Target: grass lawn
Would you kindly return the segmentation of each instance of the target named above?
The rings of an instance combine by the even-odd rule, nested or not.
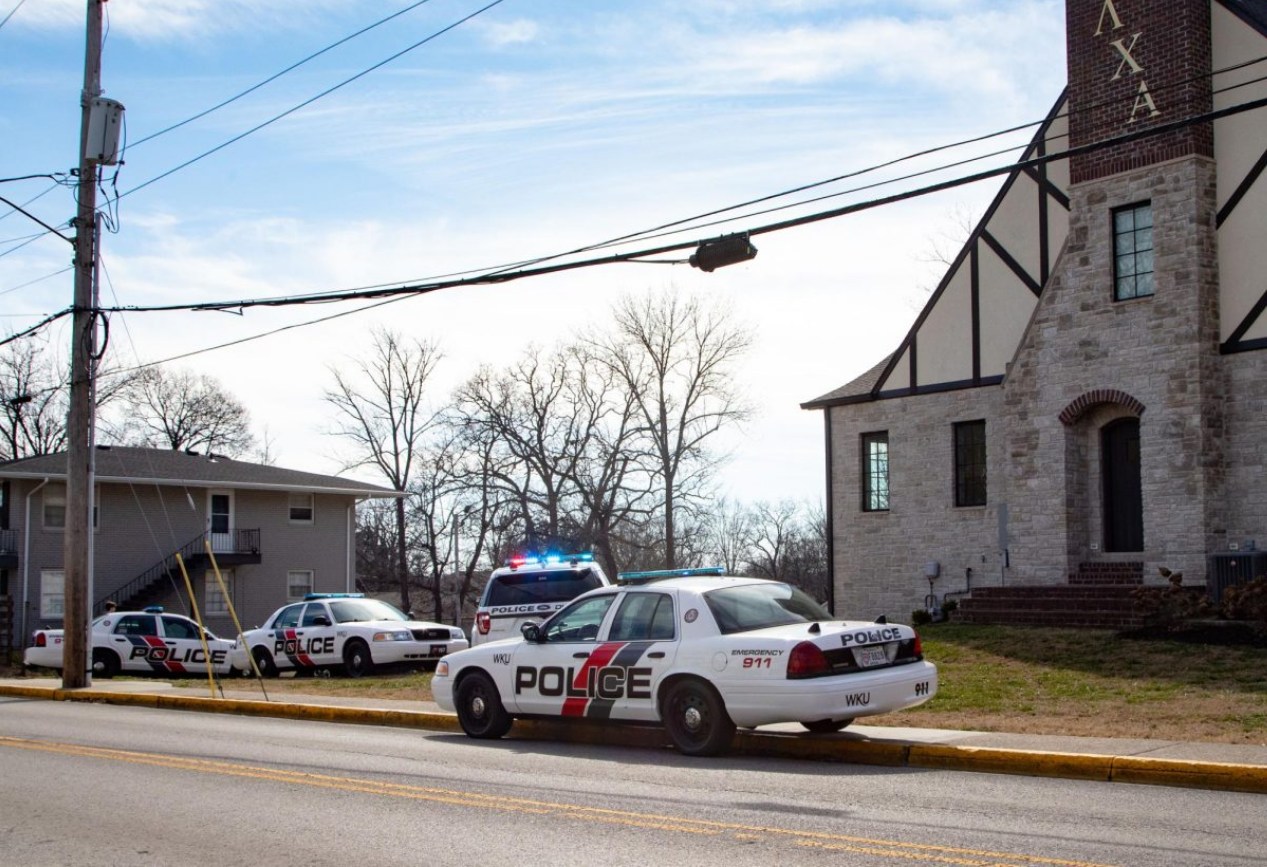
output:
[[[920,708],[865,720],[869,724],[1024,733],[1150,738],[1267,745],[1267,649],[1121,639],[1107,631],[938,624],[921,628],[925,656],[940,667],[940,692],[934,700]],[[351,699],[362,697],[406,701],[431,700],[430,673],[391,673],[355,680],[339,676],[304,678],[284,677],[265,682],[270,695],[328,695]],[[259,694],[253,680],[225,680],[226,692]],[[206,679],[178,681],[181,686],[206,690]]]

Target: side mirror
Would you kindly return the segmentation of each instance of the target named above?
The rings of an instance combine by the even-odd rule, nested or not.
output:
[[[330,619],[324,615],[319,615],[313,618],[313,626],[327,627],[332,625]]]
[[[541,637],[540,624],[536,622],[529,622],[521,625],[521,633],[525,641],[532,643],[538,643],[542,640]]]

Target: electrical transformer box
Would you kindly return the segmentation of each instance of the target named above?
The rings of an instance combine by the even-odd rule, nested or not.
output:
[[[91,103],[87,139],[85,149],[85,159],[104,165],[115,165],[118,161],[118,147],[123,121],[124,107],[119,101],[103,98],[96,98]]]

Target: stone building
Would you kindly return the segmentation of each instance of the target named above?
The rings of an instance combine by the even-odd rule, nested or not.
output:
[[[1068,86],[910,330],[891,355],[851,382],[802,406],[824,412],[835,610],[852,616],[905,615],[924,604],[932,571],[937,595],[998,585],[1079,585],[1157,581],[1159,565],[1185,572],[1189,583],[1264,566],[1251,550],[1267,543],[1267,178],[1267,109],[1254,106],[1267,95],[1267,5],[1253,0],[1066,0]]]

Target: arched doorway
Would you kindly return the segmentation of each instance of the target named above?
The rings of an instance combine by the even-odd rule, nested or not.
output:
[[[1101,456],[1105,550],[1109,552],[1138,552],[1144,550],[1140,455],[1140,426],[1138,418],[1122,418],[1108,424],[1101,431]]]

